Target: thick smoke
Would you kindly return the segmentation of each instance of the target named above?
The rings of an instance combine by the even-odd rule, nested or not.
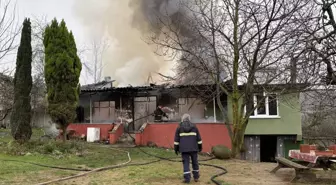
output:
[[[143,36],[150,31],[158,31],[160,26],[153,26],[160,15],[174,16],[180,12],[179,0],[84,0],[77,0],[74,7],[75,14],[81,18],[82,23],[86,26],[89,31],[91,38],[101,37],[105,35],[111,38],[113,42],[113,46],[106,51],[103,59],[104,61],[103,76],[110,76],[116,80],[119,85],[143,85],[147,80],[150,73],[152,73],[152,77],[154,81],[158,81],[162,78],[154,74],[157,72],[165,74],[172,74],[171,70],[174,66],[174,62],[170,59],[159,56],[154,53],[155,47],[147,44]]]
[[[133,18],[132,25],[145,33],[151,32],[155,32],[159,33],[162,28],[162,21],[171,21],[173,27],[177,20],[177,15],[186,15],[186,12],[183,5],[185,0],[130,0],[130,6],[133,10]],[[169,23],[165,22],[163,24],[166,25]]]
[[[194,12],[199,12],[200,6],[194,3],[197,1],[187,0],[132,0],[130,5],[134,11],[133,26],[145,34],[152,33],[152,37],[156,37],[152,39],[164,45],[169,45],[169,47],[180,47],[179,44],[182,44],[185,49],[187,48],[194,53],[200,55],[199,57],[204,59],[213,57],[207,56],[209,52],[209,47],[199,34],[200,28],[199,24],[201,21]],[[178,57],[175,56],[178,61],[175,70],[176,77],[178,77],[175,83],[184,84],[207,83],[209,80],[209,75],[198,69],[202,69],[197,62],[193,62],[196,58],[187,53],[178,53]],[[178,38],[179,42],[175,42]]]

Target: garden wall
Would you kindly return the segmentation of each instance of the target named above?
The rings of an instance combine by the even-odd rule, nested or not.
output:
[[[86,136],[87,134],[87,128],[90,127],[100,128],[100,140],[109,139],[109,132],[114,129],[114,125],[113,123],[107,124],[98,124],[92,123],[94,124],[70,124],[67,129],[68,130],[75,130],[75,135],[80,136],[83,134]]]
[[[174,136],[178,123],[149,123],[144,125],[143,125],[140,132],[136,134],[136,145],[146,146],[150,142],[155,143],[159,147],[169,148],[173,148]],[[216,145],[224,145],[231,149],[231,142],[226,125],[218,123],[196,123],[197,126],[200,132],[202,138],[203,144],[203,152],[210,152],[212,147]]]

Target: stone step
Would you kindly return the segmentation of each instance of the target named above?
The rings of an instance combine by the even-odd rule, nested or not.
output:
[[[124,143],[131,144],[135,144],[135,139],[134,141],[135,137],[135,134],[130,134],[130,135],[127,133],[123,133],[123,135],[119,137],[119,138],[117,142],[118,143]]]

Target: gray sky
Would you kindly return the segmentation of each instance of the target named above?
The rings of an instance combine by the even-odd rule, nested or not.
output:
[[[58,20],[65,19],[67,25],[69,29],[73,31],[78,49],[84,45],[84,39],[85,34],[84,28],[81,23],[81,22],[77,20],[76,16],[74,14],[73,8],[75,0],[16,0],[17,20],[21,25],[25,17],[35,18],[34,17],[40,18],[46,16],[48,20],[50,20],[56,17]],[[15,65],[16,55],[10,55],[5,58],[1,63],[6,65],[6,67],[14,69]],[[84,83],[84,78],[81,78],[81,83]],[[12,0],[12,4],[16,1]]]
[[[69,29],[73,31],[76,41],[79,44],[83,42],[83,38],[85,34],[83,32],[83,27],[80,22],[76,18],[73,12],[73,8],[75,0],[17,0],[17,6],[19,17],[19,21],[22,22],[25,17],[40,17],[44,15],[49,19],[53,19],[55,16],[59,20],[64,18]]]
[[[78,50],[88,49],[93,39],[108,37],[110,43],[108,49],[104,52],[102,57],[103,63],[102,77],[106,76],[110,76],[115,80],[117,85],[126,86],[130,84],[135,85],[143,85],[147,80],[149,75],[152,75],[154,81],[159,81],[161,77],[156,74],[156,71],[167,75],[174,63],[154,54],[153,47],[144,42],[139,31],[132,26],[133,11],[129,6],[130,0],[16,0],[18,18],[18,23],[21,25],[25,17],[36,18],[42,18],[44,15],[49,21],[56,17],[59,20],[64,19],[67,25],[68,29],[72,30],[75,37]],[[3,68],[6,62],[6,67],[15,68],[15,63],[16,55],[12,55],[0,62]],[[85,67],[83,66],[80,82],[82,84],[92,83],[94,79],[88,78]],[[93,61],[91,51],[86,51],[82,61],[87,63]],[[14,4],[15,0],[11,0]]]

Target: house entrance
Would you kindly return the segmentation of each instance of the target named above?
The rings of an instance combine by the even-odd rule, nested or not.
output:
[[[276,162],[275,159],[277,151],[277,136],[267,135],[261,135],[260,138],[260,162]]]
[[[156,108],[156,102],[157,104],[156,97],[157,96],[152,96],[150,97],[135,97],[134,100],[134,119],[137,120],[134,124],[135,131],[138,131],[143,124],[147,122],[152,122],[154,121],[154,117],[152,116],[147,116],[154,112]]]

